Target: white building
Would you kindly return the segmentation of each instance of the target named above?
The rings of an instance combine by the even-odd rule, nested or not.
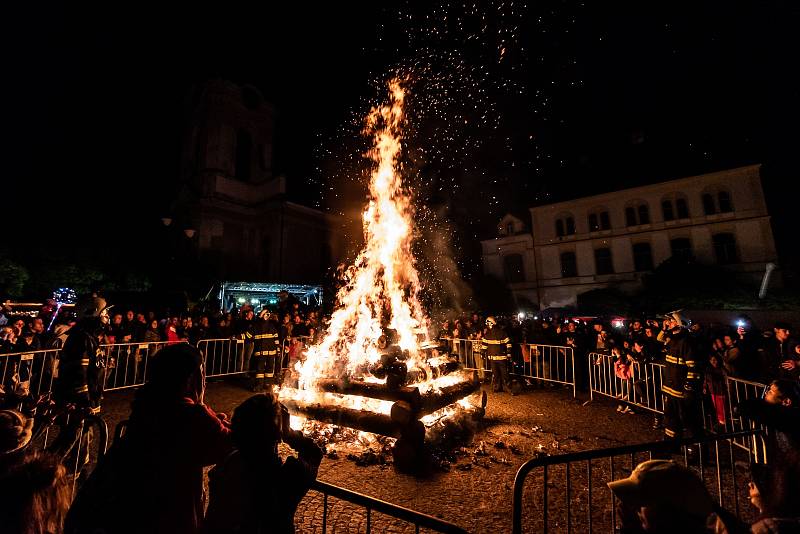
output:
[[[687,255],[704,264],[722,264],[748,278],[760,279],[768,262],[776,262],[775,246],[757,164],[704,175],[680,179],[531,208],[531,228],[519,217],[509,214],[500,221],[497,238],[482,241],[484,272],[496,276],[507,283],[519,305],[532,305],[540,309],[575,304],[579,294],[594,289],[614,287],[626,293],[633,293],[641,288],[641,276],[674,255]]]

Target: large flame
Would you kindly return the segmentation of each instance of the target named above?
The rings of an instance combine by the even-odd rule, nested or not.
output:
[[[388,104],[372,108],[366,120],[366,133],[373,136],[374,144],[368,154],[375,164],[369,187],[369,202],[363,214],[364,247],[346,274],[346,283],[337,294],[337,306],[322,342],[307,350],[305,360],[297,365],[300,389],[313,390],[316,378],[357,374],[365,366],[377,363],[380,358],[379,340],[386,328],[396,330],[398,347],[408,352],[408,368],[420,363],[417,332],[427,331],[427,318],[418,299],[420,285],[412,250],[414,212],[409,192],[403,186],[399,170],[405,93],[400,81],[395,79],[388,83],[389,95]]]

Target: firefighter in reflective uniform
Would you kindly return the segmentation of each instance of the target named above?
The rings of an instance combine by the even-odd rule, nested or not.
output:
[[[511,348],[512,346],[507,334],[497,323],[496,319],[491,316],[486,319],[486,325],[488,329],[483,338],[483,348],[490,363],[492,374],[493,392],[504,392],[504,387],[513,394],[508,366],[510,361]]]
[[[252,391],[266,390],[267,376],[273,376],[276,369],[276,360],[278,356],[278,330],[276,326],[268,317],[269,311],[265,309],[260,312],[259,317],[254,323],[253,331],[254,349],[250,367],[251,387]]]
[[[687,329],[689,321],[679,312],[672,312],[666,316],[670,333],[666,348],[665,365],[662,377],[662,391],[664,395],[664,429],[666,438],[700,437],[703,432],[701,397],[703,379],[702,370],[706,361],[700,361],[700,355],[696,353]]]
[[[252,308],[248,305],[241,310],[241,317],[237,322],[237,333],[239,337],[243,342],[241,355],[242,359],[236,364],[241,364],[241,372],[248,372],[252,370],[252,365],[251,358],[255,349],[254,340],[254,313]]]
[[[105,379],[106,356],[100,345],[109,323],[108,307],[104,298],[94,297],[77,305],[78,323],[70,330],[59,356],[58,376],[53,387],[53,397],[56,403],[63,408],[72,404],[78,412],[70,414],[68,421],[61,421],[61,430],[51,449],[63,457],[70,456],[73,463],[80,461],[79,468],[89,462],[88,450],[91,439],[90,429],[82,433],[83,415],[99,415]],[[80,452],[82,459],[76,456]]]

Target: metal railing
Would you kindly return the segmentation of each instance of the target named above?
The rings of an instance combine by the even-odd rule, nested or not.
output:
[[[617,358],[613,355],[590,352],[588,356],[590,373],[590,396],[593,400],[595,394],[621,400],[629,404],[660,414],[664,413],[664,404],[663,395],[661,389],[664,364],[652,363],[641,364],[637,362],[632,363],[632,375],[630,379],[623,379],[616,376],[614,363]]]
[[[57,373],[58,360],[60,349],[40,350],[0,354],[0,384],[8,400],[12,397],[20,399],[31,397],[35,398],[50,392]]]
[[[651,459],[654,452],[669,456],[677,455],[683,464],[695,472],[722,508],[732,505],[737,519],[743,517],[739,502],[746,499],[747,481],[745,477],[737,477],[734,440],[744,437],[763,439],[761,430],[750,430],[742,432],[721,434],[697,439],[689,438],[671,442],[664,441],[535,458],[524,463],[519,469],[515,477],[513,492],[512,533],[517,534],[523,533],[523,505],[535,499],[525,499],[525,481],[534,469],[542,469],[531,497],[540,497],[541,525],[537,522],[530,530],[547,533],[551,527],[559,532],[592,532],[600,527],[616,533],[620,522],[617,512],[616,498],[604,483],[629,476],[639,462]],[[696,462],[690,462],[686,447],[697,445],[698,457]],[[559,505],[558,513],[550,514],[551,500],[557,500]],[[728,443],[726,459],[721,455],[720,444]],[[707,454],[713,454],[713,469],[706,466]],[[573,506],[585,513],[585,517],[579,517]],[[557,482],[562,478],[553,475],[563,473],[563,486]],[[579,462],[586,470],[572,467]],[[600,493],[596,491],[598,483],[602,484]],[[709,447],[713,447],[713,453],[709,453]],[[707,476],[711,470],[715,476]]]
[[[728,406],[726,412],[726,431],[731,432],[760,429],[766,432],[766,427],[759,425],[748,419],[735,415],[734,407],[742,401],[755,398],[762,398],[767,387],[765,384],[727,376],[726,382]],[[757,463],[766,463],[766,453],[761,440],[756,440],[744,437],[734,440],[734,444],[750,453]]]
[[[244,340],[240,338],[217,338],[215,339],[202,339],[197,342],[197,347],[204,356],[204,361],[206,377],[213,377],[243,374],[248,371],[248,358],[253,356],[247,354]],[[252,352],[252,343],[249,348]]]
[[[521,344],[520,349],[522,360],[522,371],[521,376],[531,379],[571,386],[573,390],[573,396],[577,395],[576,389],[574,351],[573,347],[536,344]]]
[[[322,494],[323,501],[322,534],[328,533],[329,513],[329,498],[332,497],[352,503],[365,509],[366,513],[366,534],[375,531],[386,532],[386,527],[374,525],[373,512],[389,516],[414,525],[417,533],[423,528],[436,532],[458,534],[466,534],[466,530],[454,524],[426,514],[353,491],[328,483],[317,480],[312,485],[311,490]],[[352,524],[352,519],[348,513],[348,526]]]
[[[526,343],[518,345],[521,358],[512,358],[512,367],[511,374],[528,379],[533,380],[571,386],[573,390],[573,395],[576,395],[574,349],[568,346],[562,346]],[[450,353],[469,370],[477,370],[481,376],[486,373],[491,373],[489,359],[482,353],[482,340],[476,339],[450,338],[439,338],[447,343]]]
[[[100,346],[106,357],[106,366],[104,386],[104,391],[109,391],[141,386],[145,383],[147,376],[147,370],[150,358],[162,348],[172,342],[144,342],[140,343],[128,343],[104,344]]]

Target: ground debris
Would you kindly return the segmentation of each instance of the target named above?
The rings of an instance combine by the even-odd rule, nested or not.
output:
[[[499,449],[506,449],[506,445],[505,443],[501,441],[497,441],[495,444],[495,447]]]
[[[511,452],[516,455],[520,455],[522,454],[522,450],[516,446],[515,445],[511,445],[508,447]]]
[[[334,460],[339,459],[339,456],[335,450],[330,450],[332,451],[327,452],[327,458]]]

